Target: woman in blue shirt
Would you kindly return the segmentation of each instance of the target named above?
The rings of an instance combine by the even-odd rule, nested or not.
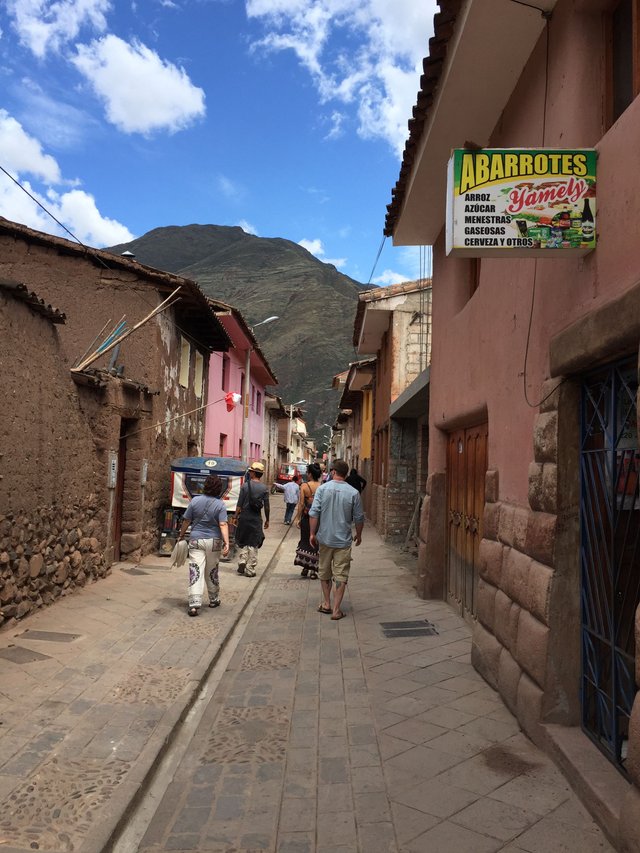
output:
[[[214,474],[210,474],[204,483],[203,494],[194,496],[186,509],[178,538],[183,540],[190,525],[188,561],[189,567],[188,616],[197,616],[202,604],[205,582],[209,596],[209,607],[214,608],[220,606],[218,565],[221,554],[227,556],[229,549],[229,536],[226,507],[220,497],[224,487],[220,478]]]

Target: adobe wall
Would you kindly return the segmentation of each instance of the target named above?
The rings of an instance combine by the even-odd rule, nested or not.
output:
[[[9,589],[28,587],[27,596],[35,605],[49,600],[86,578],[100,576],[113,559],[113,491],[107,488],[108,452],[118,453],[122,420],[130,421],[122,512],[121,555],[131,560],[157,549],[162,512],[169,500],[171,460],[202,448],[204,395],[198,398],[194,389],[195,349],[192,345],[189,387],[180,387],[180,336],[172,309],[141,327],[121,345],[116,364],[124,366],[124,379],[103,376],[103,388],[75,384],[69,368],[84,353],[107,320],[111,329],[125,314],[130,327],[150,312],[164,296],[136,270],[108,269],[74,253],[66,253],[63,246],[38,244],[25,238],[3,233],[0,237],[0,277],[21,283],[68,316],[66,324],[52,329],[26,306],[13,300],[10,311],[4,301],[0,312],[4,399],[10,402],[13,419],[2,419],[3,469],[0,484],[0,511],[5,517],[4,575],[15,579],[3,597],[26,607]],[[41,587],[35,561],[27,576],[18,544],[46,542],[36,553],[43,556],[42,573],[48,584]],[[97,361],[95,367],[107,368],[110,354]],[[62,563],[78,570],[63,577]],[[145,460],[148,468],[146,485],[141,482]],[[181,411],[192,414],[176,418]],[[57,578],[50,591],[51,578]]]
[[[68,372],[61,365],[58,328],[23,303],[0,291],[0,366],[5,415],[0,422],[0,625],[14,618],[21,618],[34,609],[51,602],[75,588],[105,575],[109,569],[103,557],[106,515],[104,501],[95,482],[95,453],[91,431],[81,411],[78,391]]]

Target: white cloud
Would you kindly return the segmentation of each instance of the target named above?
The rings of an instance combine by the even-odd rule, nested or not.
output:
[[[330,201],[331,199],[327,192],[323,189],[312,186],[301,186],[300,189],[307,193],[316,201],[321,204],[324,204]]]
[[[436,10],[436,0],[417,2],[413,0],[246,0],[247,17],[261,20],[266,34],[254,46],[255,50],[292,51],[310,74],[322,101],[354,105],[360,136],[384,138],[397,152],[401,152],[407,136],[406,122],[416,98],[421,70],[420,62],[428,52],[428,40],[433,30],[433,16]]]
[[[372,279],[372,284],[383,286],[402,283],[410,280],[406,276],[386,268],[381,274]]]
[[[72,62],[86,78],[96,94],[105,104],[107,119],[123,132],[148,134],[160,130],[174,132],[183,129],[205,114],[205,95],[202,89],[193,85],[184,69],[162,59],[154,51],[137,41],[130,44],[114,35],[108,35],[87,45],[79,45]]]
[[[218,175],[216,180],[219,191],[228,199],[234,201],[241,201],[246,195],[246,189],[240,184],[222,174]]]
[[[106,28],[106,14],[111,8],[111,0],[7,0],[7,10],[13,21],[13,26],[21,43],[42,59],[49,50],[58,51],[66,44],[75,40],[83,27],[89,27],[94,32],[103,33]]]
[[[339,258],[333,259],[325,257],[325,251],[324,246],[321,240],[317,238],[311,240],[307,239],[302,239],[297,243],[324,263],[332,264],[338,268],[345,266],[347,262],[347,258]]]
[[[342,136],[344,131],[343,126],[345,117],[344,114],[338,111],[333,111],[330,118],[331,127],[325,137],[328,140],[336,139]]]
[[[5,168],[14,174],[25,173],[51,183],[61,183],[61,177],[58,164],[53,157],[43,152],[40,142],[26,133],[21,124],[4,110],[0,108],[0,150]]]
[[[253,235],[258,237],[258,232],[256,228],[250,223],[246,219],[241,219],[237,224],[242,228],[245,233]]]
[[[17,116],[25,127],[37,133],[39,139],[43,144],[59,150],[72,149],[83,143],[88,133],[97,126],[97,121],[82,109],[55,99],[46,94],[38,83],[31,79],[24,78],[16,94],[20,104],[20,110]]]
[[[115,220],[102,216],[92,195],[76,188],[61,193],[56,187],[78,183],[63,178],[58,163],[51,155],[45,154],[39,141],[27,133],[19,122],[4,110],[0,110],[0,149],[3,153],[3,165],[16,181],[23,186],[24,190],[6,175],[0,172],[0,216],[42,231],[67,237],[68,235],[27,193],[33,196],[80,241],[86,244],[103,246],[132,240],[133,236],[125,226]]]
[[[317,257],[321,257],[324,253],[324,249],[322,241],[319,239],[308,240],[306,238],[299,241],[298,244],[308,251],[313,254]]]
[[[104,217],[99,213],[93,196],[81,190],[74,189],[59,196],[51,194],[50,198],[55,204],[58,211],[58,218],[65,223],[71,232],[83,242],[92,245],[112,245],[129,241],[135,238],[126,227],[114,220]]]

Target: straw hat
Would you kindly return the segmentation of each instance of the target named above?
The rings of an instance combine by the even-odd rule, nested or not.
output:
[[[249,470],[253,470],[254,471],[263,473],[265,469],[264,470],[264,465],[260,462],[254,462],[249,466]]]

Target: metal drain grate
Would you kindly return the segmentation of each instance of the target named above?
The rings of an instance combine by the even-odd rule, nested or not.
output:
[[[436,626],[427,620],[420,620],[393,622],[386,622],[380,623],[383,630],[384,636],[388,638],[401,637],[433,636],[438,634]]]
[[[58,632],[43,631],[27,629],[18,636],[23,637],[28,640],[34,640],[54,642],[61,642],[68,643],[72,642],[80,637],[81,635]]]
[[[0,650],[0,657],[17,664],[24,664],[47,659],[50,659],[50,656],[18,646],[11,646]]]

